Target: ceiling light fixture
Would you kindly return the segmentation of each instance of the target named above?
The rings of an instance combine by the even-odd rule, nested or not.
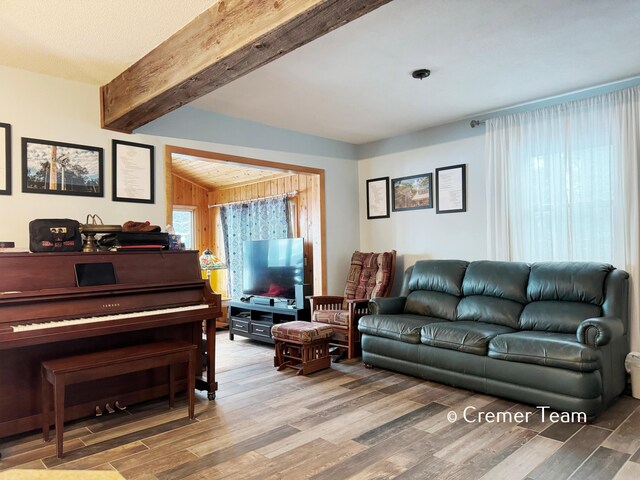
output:
[[[431,71],[427,69],[420,69],[413,71],[412,74],[411,74],[413,78],[422,80],[425,78],[429,77],[431,73]]]

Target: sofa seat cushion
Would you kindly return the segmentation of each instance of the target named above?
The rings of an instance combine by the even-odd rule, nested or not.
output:
[[[530,363],[552,367],[569,369],[577,371],[590,372],[600,368],[601,363],[600,352],[595,348],[579,343],[576,338],[575,334],[568,334],[532,331],[525,331],[497,336],[489,343],[488,356],[492,358],[525,363]]]
[[[402,314],[393,314],[383,315],[371,315],[363,316],[359,321],[358,330],[364,334],[397,340],[405,343],[420,344],[420,331],[422,327],[431,323],[439,323],[447,321],[440,318],[429,317],[420,315]]]
[[[317,322],[334,325],[341,326],[349,326],[349,310],[314,310],[312,321]]]
[[[507,326],[471,321],[456,321],[454,322],[435,322],[424,326],[421,330],[421,342],[427,345],[481,355],[486,355],[489,341],[493,338],[499,335],[514,332],[515,330]]]

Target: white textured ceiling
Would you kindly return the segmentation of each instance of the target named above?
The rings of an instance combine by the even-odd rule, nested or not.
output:
[[[640,0],[396,0],[314,41],[190,104],[196,107],[280,127],[358,144],[417,130],[509,106],[640,75]],[[106,83],[213,3],[207,0],[0,0],[0,64],[96,84]],[[422,81],[410,78],[410,71],[423,67],[432,69],[432,77]]]
[[[194,102],[192,106],[276,126],[354,143],[363,143],[446,123],[480,113],[640,75],[640,0],[395,0]],[[432,69],[431,77],[422,81],[411,78],[410,71],[422,67]]]
[[[40,73],[88,83],[103,84],[108,82],[211,5],[213,0],[0,0],[0,64]]]

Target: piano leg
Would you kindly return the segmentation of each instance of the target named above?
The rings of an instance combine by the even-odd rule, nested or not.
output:
[[[208,391],[208,400],[214,400],[216,391],[218,386],[215,380],[215,346],[216,324],[215,319],[207,319],[205,323],[205,341],[207,354],[206,359],[206,381],[202,378],[197,378],[196,389]]]

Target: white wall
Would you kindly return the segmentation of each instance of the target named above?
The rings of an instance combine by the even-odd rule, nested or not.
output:
[[[98,87],[4,67],[0,67],[0,121],[12,125],[12,196],[0,196],[0,208],[2,219],[0,223],[0,239],[16,241],[16,246],[28,247],[28,221],[37,218],[71,218],[84,222],[86,215],[96,213],[108,224],[120,224],[129,219],[146,220],[162,225],[165,220],[164,209],[164,175],[162,165],[162,142],[150,137],[129,136],[100,129]],[[104,175],[105,197],[99,198],[27,193],[22,193],[22,164],[21,137],[26,137],[99,147],[104,148]],[[111,201],[111,142],[113,138],[156,145],[156,205],[115,202]]]
[[[362,251],[385,251],[396,248],[398,256],[397,272],[392,293],[399,294],[404,269],[423,258],[478,260],[487,258],[487,223],[484,154],[484,128],[471,129],[467,120],[364,145],[360,149],[366,158],[359,161],[360,209],[360,247]],[[435,178],[435,168],[463,163],[467,165],[467,213],[435,214],[435,195],[433,209],[407,211],[390,213],[390,218],[366,220],[366,180],[386,176],[392,178],[432,172]],[[629,318],[632,327],[631,348],[636,351],[640,346],[638,318]]]
[[[425,140],[426,146],[405,150],[398,148],[396,152],[383,154],[359,161],[360,206],[360,246],[363,251],[385,251],[396,249],[398,257],[395,291],[398,291],[404,269],[419,258],[445,258],[471,260],[485,259],[487,250],[486,232],[485,183],[483,153],[484,143],[483,136],[470,131],[465,138],[463,128],[471,130],[465,121],[465,126],[455,124],[447,128],[451,131],[462,131],[463,135],[448,135],[446,128],[433,129],[425,134],[431,136]],[[366,213],[366,179],[382,177],[396,178],[433,172],[433,202],[434,208],[396,212],[391,211],[390,218],[368,220]],[[462,213],[435,214],[435,168],[466,163],[467,188],[466,193],[467,211]]]
[[[36,218],[72,218],[83,222],[87,214],[97,213],[108,224],[121,224],[128,220],[146,220],[164,227],[165,217],[164,160],[164,145],[168,144],[326,169],[327,284],[330,293],[342,292],[345,283],[346,269],[351,253],[359,247],[357,194],[358,188],[357,162],[353,160],[197,141],[171,138],[171,129],[165,128],[165,136],[145,134],[125,135],[101,129],[99,113],[99,87],[0,66],[0,122],[12,124],[12,196],[0,196],[0,241],[15,241],[17,246],[28,247],[28,222]],[[21,137],[27,137],[93,146],[104,148],[104,176],[105,198],[98,198],[26,193],[21,192]],[[111,201],[111,139],[118,139],[154,145],[156,149],[155,204],[149,205]]]

